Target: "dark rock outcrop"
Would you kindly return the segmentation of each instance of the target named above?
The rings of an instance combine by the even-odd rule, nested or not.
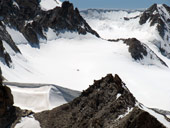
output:
[[[13,97],[11,93],[11,91],[9,87],[5,86],[2,85],[2,81],[1,70],[0,72],[0,128],[6,128],[10,126],[16,119],[17,118],[16,113],[16,109],[17,108],[13,107],[14,100],[13,102]]]
[[[67,31],[76,32],[80,34],[83,34],[90,33],[98,37],[100,37],[99,36],[96,31],[92,30],[92,29],[82,17],[79,12],[78,8],[74,8],[73,4],[72,4],[67,1],[63,2],[62,6],[61,7],[57,7],[51,10],[46,11],[42,10],[41,9],[40,4],[40,0],[1,0],[0,3],[0,39],[1,41],[5,41],[16,53],[21,53],[16,44],[19,42],[14,42],[14,41],[11,36],[8,32],[6,28],[7,27],[16,31],[19,31],[25,38],[32,47],[36,47],[39,48],[40,39],[46,40],[47,39],[46,34],[47,30],[50,28],[56,33],[56,37],[60,32]],[[9,66],[12,61],[10,61],[10,56],[6,55],[4,59],[6,64]],[[6,52],[8,52],[7,49]]]
[[[6,128],[10,126],[16,119],[17,118],[16,115],[16,109],[17,108],[13,107],[13,97],[11,93],[11,90],[6,86],[2,86],[1,84],[0,89],[0,127],[2,128]]]
[[[128,50],[132,57],[135,61],[142,61],[141,63],[144,64],[154,65],[154,64],[156,65],[157,63],[153,63],[153,61],[156,61],[160,64],[156,66],[158,66],[163,65],[167,67],[169,66],[160,58],[145,44],[141,43],[140,41],[135,38],[131,38],[125,39],[121,38],[119,39],[110,39],[107,41],[114,42],[123,41],[125,44],[129,46],[128,49]],[[147,62],[143,61],[146,58],[147,58],[147,61],[149,62]]]
[[[147,19],[148,20],[150,21],[150,25],[152,26],[156,24],[157,23],[158,25],[157,26],[159,33],[162,38],[164,38],[165,32],[163,32],[167,29],[163,20],[161,17],[162,17],[164,16],[160,14],[158,8],[157,4],[155,4],[153,5],[145,11],[144,12],[140,18],[139,24],[140,22],[141,26],[142,24],[146,23]],[[162,6],[164,6],[163,4]],[[165,20],[165,18],[163,19]]]
[[[0,40],[4,40],[16,53],[20,53],[20,51],[13,40],[12,39],[10,35],[7,31],[4,24],[0,21]]]
[[[9,1],[2,0],[0,6],[0,16],[3,17],[3,22],[13,28],[14,28],[22,33],[31,45],[39,45],[39,38],[47,39],[46,38],[46,37],[43,33],[44,30],[45,32],[48,28],[52,28],[56,33],[60,33],[61,30],[71,31],[75,31],[79,33],[80,34],[86,34],[87,32],[93,34],[98,37],[100,36],[93,30],[91,28],[87,23],[82,17],[79,12],[79,11],[76,7],[74,10],[73,4],[72,4],[67,1],[63,2],[62,6],[61,7],[57,7],[51,10],[47,11],[42,11],[39,4],[39,0],[18,0],[14,1],[19,5],[17,7],[16,4],[13,4],[14,0],[7,0]]]
[[[154,15],[153,13],[154,11],[158,11],[157,6],[157,4],[155,4],[153,5],[145,11],[144,12],[141,16],[140,19],[139,23],[142,25],[142,24],[146,23],[146,22],[149,18],[152,22],[151,24],[152,26],[154,22],[158,17],[158,13]]]
[[[21,118],[21,117],[25,117],[30,115],[34,113],[33,112],[28,110],[21,110],[20,108],[13,106],[14,102],[13,96],[11,92],[11,89],[8,87],[4,85],[3,84],[3,79],[1,69],[0,70],[0,128],[14,128],[15,124],[18,123]]]
[[[8,67],[11,67],[11,65],[10,65],[12,62],[10,55],[7,53],[5,49],[1,40],[0,41],[0,56],[2,60],[1,61],[5,63],[3,64],[7,64]]]
[[[39,121],[42,128],[75,128],[79,127],[84,128],[111,128],[109,127],[118,128],[149,128],[153,126],[156,128],[165,128],[157,119],[135,105],[137,102],[133,95],[129,91],[118,75],[113,76],[110,74],[100,80],[93,82],[95,83],[86,90],[82,92],[81,96],[69,103],[56,108],[50,111],[45,111],[34,115],[37,120]],[[125,115],[121,118],[120,115]],[[126,111],[129,110],[129,113]]]
[[[65,30],[76,31],[80,34],[86,34],[88,32],[93,34],[99,37],[99,35],[93,30],[90,27],[87,23],[82,17],[80,14],[78,9],[76,7],[74,10],[73,4],[72,4],[67,1],[65,1],[64,3],[63,1],[62,7],[57,7],[54,9],[46,12],[44,16],[39,16],[41,17],[34,22],[36,22],[40,23],[43,27],[47,28],[48,27],[52,28],[56,30]]]
[[[11,57],[10,56],[4,47],[2,41],[4,41],[10,46],[12,50],[15,50],[13,51],[17,53],[21,53],[20,51],[13,40],[12,39],[8,32],[7,31],[4,24],[3,25],[2,21],[0,21],[0,56],[2,60],[1,60],[5,65],[6,63],[8,67],[12,67],[10,65],[10,63],[12,63]]]
[[[155,54],[150,48],[143,44],[138,40],[135,38],[131,38],[124,40],[124,43],[128,45],[129,47],[129,49],[128,49],[131,54],[132,58],[134,58],[136,60],[140,60],[145,59],[143,58],[148,56],[151,60],[157,59],[156,60],[158,61],[163,65],[167,67],[168,67],[166,63]]]
[[[143,46],[145,45],[142,45],[140,41],[135,38],[130,38],[126,40],[123,42],[129,46],[129,51],[131,54],[132,58],[136,59],[134,60],[139,60],[143,59],[143,56],[147,56],[148,52],[147,54],[146,47]]]
[[[170,13],[170,7],[164,4],[160,6],[159,6],[156,4],[153,5],[145,11],[143,13],[140,17],[139,23],[142,25],[146,23],[148,20],[150,24],[150,26],[152,26],[156,25],[156,27],[158,31],[160,36],[163,40],[163,43],[162,41],[158,41],[154,42],[156,45],[160,50],[163,55],[169,58],[170,58],[170,51],[169,53],[170,45],[170,36],[167,34],[170,33],[170,17],[169,19]]]

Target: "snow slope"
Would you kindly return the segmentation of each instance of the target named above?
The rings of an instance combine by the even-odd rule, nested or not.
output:
[[[82,11],[81,10],[81,14],[86,20],[89,24],[89,25],[93,27],[93,29],[97,31],[102,38],[106,39],[131,38],[135,37],[136,38],[142,42],[145,42],[152,50],[152,47],[155,47],[154,44],[155,46],[154,42],[161,42],[162,40],[162,38],[160,36],[158,30],[157,32],[156,23],[154,26],[150,26],[150,24],[149,19],[145,24],[141,25],[139,24],[140,16],[143,12],[144,11],[124,10],[102,10],[91,9]],[[130,20],[125,20],[125,18],[127,18]]]
[[[49,10],[54,8],[58,6],[61,6],[61,4],[60,0],[41,0],[40,2],[40,6],[42,10]]]
[[[170,90],[169,84],[170,72],[169,68],[147,65],[142,65],[134,61],[131,57],[129,52],[127,48],[128,46],[121,41],[117,42],[109,42],[95,37],[91,35],[87,35],[85,36],[74,33],[64,33],[63,35],[59,35],[57,39],[49,41],[45,44],[46,43],[41,43],[40,49],[33,48],[26,44],[22,44],[18,45],[23,55],[24,60],[17,57],[17,55],[13,57],[14,66],[12,70],[1,63],[2,70],[4,78],[8,78],[9,81],[29,83],[49,83],[54,84],[61,85],[65,87],[77,90],[82,90],[87,88],[91,83],[92,85],[94,79],[99,79],[109,73],[119,74],[136,98],[147,106],[152,107],[166,109],[168,110],[170,106],[170,102],[168,100],[170,96],[169,92]],[[170,67],[170,61],[163,57],[162,58]]]
[[[163,31],[164,35],[163,39],[159,33],[157,26],[158,23],[155,23],[154,26],[151,26],[151,18],[148,20],[142,25],[140,25],[139,20],[140,22],[140,17],[144,11],[140,10],[113,10],[115,9],[110,10],[98,9],[93,9],[83,10],[82,9],[81,14],[86,20],[90,26],[99,33],[100,36],[105,39],[112,39],[125,38],[123,39],[131,38],[135,37],[136,38],[147,45],[154,51],[160,51],[157,49],[161,48],[165,51],[167,55],[165,56],[169,57],[168,52],[169,54],[170,49],[169,45],[170,41],[170,25],[168,20],[170,15],[166,9],[164,5],[156,5],[158,10],[153,11],[153,15],[157,15],[157,13],[162,20],[165,26],[165,27]],[[154,45],[156,45],[158,48],[157,47],[156,50]],[[154,22],[158,22],[160,21],[156,21]]]
[[[157,45],[164,49],[166,53],[168,58],[170,58],[170,44],[169,46],[170,42],[170,24],[169,19],[170,21],[169,17],[170,19],[170,12],[167,11],[165,7],[161,5],[157,5],[158,12],[160,15],[161,20],[165,23],[164,27],[165,29],[164,33],[164,37],[163,38],[162,36],[163,40],[161,40],[161,44],[159,44],[159,42],[155,45]]]
[[[91,9],[87,10],[81,11],[81,14],[92,28],[97,31],[102,38],[106,39],[110,39],[125,38],[135,37],[138,39],[142,39],[146,37],[146,36],[149,32],[149,31],[153,31],[149,29],[151,28],[147,26],[139,26],[138,22],[139,18],[137,18],[128,21],[124,20],[124,17],[135,17],[143,13],[142,12],[142,11],[115,10]],[[150,38],[150,33],[149,36]],[[146,30],[150,30],[148,31]]]
[[[34,111],[35,112],[39,112],[44,110],[48,110],[61,105],[68,102],[72,101],[74,98],[79,96],[80,94],[80,92],[64,88],[59,86],[53,85],[43,84],[19,83],[5,82],[4,84],[8,85],[11,88],[13,96],[14,96],[14,104],[15,106],[19,106],[21,109],[25,109]]]
[[[170,69],[163,66],[158,66],[157,61],[154,61],[154,64],[147,63],[147,65],[143,65],[133,60],[128,50],[128,46],[121,41],[115,42],[110,42],[93,36],[89,34],[85,35],[79,35],[73,32],[64,32],[58,35],[49,28],[48,32],[44,32],[47,36],[47,42],[43,41],[40,44],[40,49],[36,48],[33,48],[25,42],[22,35],[18,36],[24,41],[17,44],[23,55],[13,53],[5,42],[4,43],[8,53],[12,56],[13,68],[9,68],[0,62],[0,65],[2,69],[3,75],[8,81],[26,83],[46,83],[60,85],[64,87],[82,91],[92,84],[94,79],[99,79],[109,73],[115,74],[119,74],[122,79],[127,85],[127,86],[137,99],[144,104],[149,107],[164,109],[168,110],[170,107],[170,92],[169,94],[170,88],[169,84],[170,76]],[[152,43],[153,39],[159,38],[158,34],[155,30],[155,26],[150,27],[149,22],[142,26],[138,24],[139,18],[135,18],[125,22],[124,17],[129,17],[127,18],[135,17],[141,14],[141,11],[126,11],[122,10],[110,11],[106,11],[89,10],[81,12],[83,16],[92,27],[100,34],[102,38],[110,39],[135,37],[145,44],[170,67],[170,60],[165,57],[159,52],[157,47]],[[29,95],[23,94],[23,97],[28,98],[28,104],[33,100],[33,96],[29,97],[30,95],[35,94],[38,100],[44,98],[42,105],[35,109],[35,106],[25,106],[25,108],[30,108],[36,111],[39,110],[50,109],[51,107],[45,102],[51,103],[48,98],[47,101],[45,98],[49,97],[52,86],[43,86],[35,89],[37,93],[32,89],[26,88],[11,87],[13,91],[14,97],[21,94],[24,89],[29,92]],[[24,100],[21,104],[15,100],[16,105],[23,107],[23,104],[27,104]],[[17,31],[9,30],[13,36]],[[65,103],[61,96],[58,100]],[[13,40],[20,40],[12,36]],[[56,90],[60,95],[60,91]],[[45,105],[42,109],[41,107]]]
[[[143,105],[138,102],[137,101],[136,106],[143,110],[147,112],[151,115],[153,116],[167,128],[169,128],[170,124],[170,122],[164,117],[168,115],[164,114],[166,115],[160,114],[149,108]]]
[[[13,128],[41,128],[40,125],[40,123],[36,120],[35,119],[33,116],[28,116],[30,117],[25,117],[21,118],[20,123],[16,124],[17,125]]]

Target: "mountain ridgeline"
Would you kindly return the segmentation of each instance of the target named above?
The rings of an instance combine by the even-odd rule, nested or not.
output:
[[[40,126],[43,128],[79,128],[77,127],[86,128],[165,128],[165,126],[161,123],[153,116],[143,109],[144,106],[137,101],[127,88],[118,75],[113,76],[109,73],[107,76],[99,80],[95,81],[93,85],[90,86],[87,90],[83,91],[81,95],[70,103],[66,104],[49,111],[45,111],[34,115],[36,119],[40,122]]]
[[[20,42],[14,39],[19,34],[23,36],[29,44],[33,47],[40,48],[40,42],[43,40],[47,41],[47,33],[50,28],[56,35],[56,37],[61,33],[68,31],[72,32],[76,32],[84,35],[90,33],[98,37],[100,37],[98,33],[94,30],[88,24],[80,14],[79,10],[73,6],[73,4],[66,1],[62,3],[61,7],[56,6],[54,9],[48,10],[43,10],[40,5],[41,0],[1,0],[0,3],[0,48],[0,52],[1,62],[9,67],[12,67],[12,59],[11,55],[7,49],[7,45],[16,53],[22,54],[20,50],[17,46]],[[158,48],[165,57],[170,58],[169,52],[170,50],[170,7],[166,5],[159,5],[155,4],[148,8],[147,10],[143,11],[141,15],[134,17],[130,18],[124,17],[125,21],[137,18],[139,18],[139,23],[141,26],[149,22],[151,27],[152,26],[156,25],[159,36],[163,39],[159,40],[156,39],[152,41]],[[13,36],[11,30],[19,33]],[[161,63],[166,66],[168,65],[161,60]],[[137,44],[132,46],[138,46]],[[129,38],[134,38],[133,36]],[[24,43],[26,42],[21,42]],[[151,50],[147,51],[148,52]],[[157,59],[157,54],[156,57]]]
[[[146,23],[148,21],[150,22],[150,26],[152,26],[156,25],[158,31],[160,36],[161,37],[163,41],[155,41],[155,45],[159,48],[163,55],[169,58],[170,58],[170,7],[164,4],[162,5],[153,4],[155,5],[153,5],[145,11],[143,13],[140,18],[139,24],[140,23],[142,25]]]
[[[74,10],[73,4],[69,3],[68,1],[64,2],[63,2],[61,7],[57,7],[51,10],[45,11],[41,9],[39,4],[40,0],[1,0],[0,3],[0,36],[1,52],[0,56],[1,56],[3,60],[2,61],[10,67],[10,63],[12,63],[10,55],[7,53],[3,45],[5,41],[15,52],[16,53],[21,53],[17,46],[18,42],[14,42],[14,41],[11,37],[10,33],[8,32],[6,28],[8,27],[15,30],[15,31],[19,31],[25,38],[31,46],[39,48],[40,39],[48,40],[45,34],[44,33],[50,28],[57,34],[64,31],[74,31],[80,33],[78,34],[83,34],[90,33],[98,37],[100,36],[93,30],[91,28],[79,13],[79,11],[76,7]]]
[[[0,93],[1,97],[0,98],[0,104],[1,102],[0,111],[0,127],[5,128],[9,127],[14,128],[22,122],[22,117],[24,120],[34,118],[39,122],[41,128],[79,128],[77,127],[86,128],[136,128],[166,128],[168,124],[169,119],[167,116],[169,112],[164,111],[156,109],[151,109],[147,108],[136,100],[136,99],[128,89],[125,84],[118,75],[112,76],[112,74],[108,74],[108,75],[104,77],[99,80],[95,80],[93,85],[90,85],[88,89],[84,90],[79,97],[76,98],[72,101],[68,103],[50,110],[37,113],[35,113],[29,110],[21,110],[20,108],[13,106],[14,101],[9,87],[2,85],[2,80],[1,78]],[[23,124],[22,127],[27,127],[28,123],[27,125]],[[163,118],[160,120],[156,116]],[[32,124],[30,125],[33,127],[35,126]],[[167,121],[166,125],[163,124]]]
[[[158,73],[148,72],[149,75],[152,74],[154,79],[146,78],[145,70],[149,72],[149,65],[155,65],[159,67],[168,67],[168,62],[162,55],[170,59],[170,8],[166,5],[159,5],[155,4],[146,10],[142,11],[135,17],[125,17],[119,19],[123,24],[131,20],[138,19],[133,22],[140,30],[143,26],[148,28],[143,30],[148,30],[155,26],[154,34],[156,33],[160,37],[149,41],[137,39],[137,37],[128,37],[116,39],[102,39],[98,33],[94,30],[91,27],[81,15],[78,9],[74,8],[73,4],[68,1],[63,2],[61,7],[57,6],[50,10],[43,10],[40,4],[41,0],[0,0],[0,56],[1,66],[4,71],[5,78],[8,80],[7,75],[11,80],[15,73],[17,80],[25,75],[32,83],[34,74],[34,65],[45,64],[40,69],[36,69],[41,80],[44,78],[39,74],[45,74],[46,79],[49,74],[50,80],[57,79],[61,79],[60,83],[67,85],[71,87],[75,84],[84,87],[83,82],[88,79],[80,79],[78,78],[91,76],[92,70],[95,78],[99,72],[103,73],[117,71],[117,66],[122,68],[120,74],[123,72],[128,72],[130,77],[125,77],[128,84],[137,88],[140,84],[144,86],[144,91],[150,92],[151,89],[156,95],[159,88],[154,92],[152,89],[159,86],[154,78],[162,78],[168,74],[169,68],[165,75],[161,68],[154,67],[154,71],[156,70],[161,71],[161,75]],[[93,85],[90,85],[89,88],[80,93],[58,86],[47,84],[46,85],[26,83],[25,84],[12,82],[5,86],[2,82],[3,78],[0,70],[0,128],[15,128],[16,124],[21,124],[28,119],[33,118],[37,121],[41,128],[165,128],[170,126],[169,111],[148,108],[136,100],[135,96],[139,90],[132,94],[118,75],[109,74],[99,80],[95,80]],[[83,48],[74,46],[73,50],[71,43],[56,47],[62,52],[55,52],[48,58],[56,59],[57,63],[50,62],[44,63],[44,58],[39,60],[40,64],[29,60],[30,56],[36,56],[39,52],[34,53],[32,48],[37,48],[41,51],[41,44],[44,40],[48,43],[47,32],[52,30],[56,37],[65,32],[75,32],[82,35],[91,34],[96,38],[91,39],[98,42],[93,44],[90,39],[84,39],[92,44],[83,45]],[[37,96],[39,101],[40,95],[51,93],[51,95],[47,95],[51,103],[58,102],[56,99],[59,97],[60,102],[63,97],[66,103],[58,107],[54,106],[52,110],[48,110],[35,113],[30,110],[22,110],[14,105],[14,99],[11,90],[14,92],[14,96],[22,97],[15,92],[22,88],[21,94],[25,95],[26,88],[31,89],[32,86],[34,94],[36,88],[45,87],[49,87],[49,92],[42,91]],[[133,74],[130,64],[132,64],[133,68],[138,68],[144,70],[140,75],[130,78]],[[146,68],[139,65],[135,67],[135,63],[131,63],[131,60],[125,60],[130,56],[134,60],[148,66]],[[110,62],[109,64],[105,63],[98,67],[98,64],[102,62],[94,59],[95,57],[101,60]],[[58,44],[61,44],[74,41],[69,39],[65,41],[63,37]],[[51,49],[45,49],[41,55],[44,57]],[[160,89],[170,79],[166,77],[162,83]],[[17,41],[18,36],[22,36],[26,42]],[[17,66],[16,70],[12,70],[13,61]],[[21,46],[20,42],[28,44],[29,47]],[[70,84],[69,77],[76,83]],[[74,61],[64,61],[65,58],[69,60],[72,57]],[[18,89],[10,90],[10,85]],[[26,95],[33,101],[35,97],[31,98],[29,97],[32,93]],[[46,73],[37,71],[47,69]],[[82,62],[84,66],[78,65],[77,67],[77,63]],[[154,77],[156,73],[163,77]],[[21,55],[23,50],[26,50],[26,54]],[[60,75],[54,75],[53,72],[57,72]],[[162,97],[154,98],[160,101]],[[75,51],[74,55],[67,54]],[[122,61],[122,63],[116,63],[117,60]],[[27,98],[23,98],[24,105]],[[81,43],[84,38],[77,41]],[[107,66],[109,70],[103,70]],[[80,55],[77,57],[77,50]],[[138,81],[143,80],[139,85]],[[52,44],[49,48],[54,48]],[[105,52],[107,56],[102,56]],[[124,65],[129,65],[123,69]],[[52,68],[52,72],[49,72],[50,68]],[[148,91],[146,86],[150,86]],[[107,44],[110,44],[106,47],[103,47]],[[113,59],[113,65],[110,59]],[[166,100],[161,103],[167,103]],[[54,69],[59,66],[58,70]],[[89,49],[84,51],[81,49]],[[32,54],[28,54],[31,50]],[[62,51],[67,52],[66,55]],[[54,56],[58,54],[62,56]],[[80,58],[84,58],[83,62]],[[148,79],[152,81],[150,84]],[[50,105],[46,101],[45,104]],[[94,52],[99,49],[99,52]],[[74,63],[73,66],[69,63]],[[96,46],[101,45],[100,48]],[[112,66],[116,68],[111,69]],[[84,67],[91,67],[87,69]],[[146,80],[147,83],[142,82]],[[101,41],[99,45],[98,41]],[[111,51],[115,48],[115,51]],[[83,53],[81,57],[81,51]],[[88,60],[90,57],[90,63]],[[129,63],[123,63],[127,61]],[[124,70],[125,68],[130,70]]]

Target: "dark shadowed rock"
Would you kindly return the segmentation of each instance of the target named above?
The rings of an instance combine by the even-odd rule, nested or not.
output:
[[[23,34],[30,44],[34,46],[35,45],[39,44],[39,38],[47,39],[46,38],[46,37],[43,33],[43,31],[45,31],[49,28],[51,28],[57,32],[55,33],[59,33],[61,30],[68,31],[74,31],[79,33],[80,34],[86,34],[87,32],[99,37],[99,35],[93,30],[91,28],[87,23],[82,17],[76,7],[75,10],[73,4],[67,1],[63,2],[62,6],[61,7],[57,7],[51,10],[47,11],[42,11],[39,4],[39,0],[16,0],[17,5],[13,4],[13,0],[10,0],[6,1],[2,0],[1,4],[0,5],[0,11],[2,11],[0,14],[3,18],[3,20],[6,25],[10,25],[11,27],[15,28]],[[5,8],[9,9],[5,11],[2,10],[5,10]]]
[[[157,22],[157,27],[160,35],[163,39],[165,34],[164,30],[166,29],[165,26],[164,22],[161,17],[160,13],[159,13],[157,4],[155,4],[153,5],[145,11],[144,12],[140,18],[139,24],[140,22],[141,26],[142,24],[146,23],[147,20],[151,21],[150,22],[150,26],[152,26],[156,24]]]
[[[126,117],[113,125],[113,128],[165,128],[165,126],[164,126],[159,122],[158,121],[155,117],[151,116],[148,112],[142,110],[137,107],[135,107]]]
[[[153,13],[155,10],[158,11],[158,9],[157,9],[157,4],[152,5],[150,8],[147,9],[146,11],[145,10],[141,17],[140,17],[140,21],[139,22],[141,25],[147,22],[146,21],[150,18],[152,19],[155,19],[155,17],[158,17],[158,15],[155,15]],[[158,19],[156,18],[156,19]]]
[[[8,67],[11,67],[11,65],[10,65],[12,62],[10,55],[8,54],[3,46],[3,44],[1,40],[0,41],[0,56],[2,60],[1,61],[5,63],[3,64],[7,64]]]
[[[3,86],[2,79],[3,81],[1,69],[0,71],[0,128],[14,128],[15,124],[18,123],[21,118],[21,117],[30,116],[28,115],[33,114],[32,111],[25,110],[21,110],[20,108],[13,106],[14,102],[12,92],[11,94],[11,89],[8,87],[4,85]]]
[[[143,56],[147,56],[147,54],[146,47],[143,46],[140,41],[135,38],[130,38],[126,40],[123,42],[129,46],[129,51],[131,54],[132,58],[136,59],[134,60],[139,60],[143,59]]]
[[[0,38],[1,42],[3,40],[17,53],[22,53],[20,51],[12,39],[8,32],[7,32],[5,27],[3,23],[0,21]]]
[[[166,63],[155,54],[150,48],[143,44],[138,40],[135,38],[131,38],[124,40],[124,43],[128,45],[129,47],[128,49],[131,54],[132,58],[134,58],[136,60],[142,60],[146,57],[150,57],[149,58],[151,61],[153,60],[156,60],[163,65],[167,67],[168,67]]]
[[[140,17],[139,23],[142,25],[146,23],[148,20],[150,24],[150,26],[152,26],[156,25],[156,29],[157,29],[159,34],[162,39],[163,40],[156,41],[154,42],[156,46],[160,49],[161,53],[168,58],[170,58],[170,51],[169,53],[170,45],[170,36],[167,34],[170,33],[170,17],[169,19],[170,13],[170,7],[164,4],[162,5],[153,4],[155,5],[153,5],[145,11],[143,13]]]
[[[1,82],[0,80],[0,128],[6,128],[10,126],[16,118],[16,112],[15,114],[16,110],[14,106],[13,108],[13,103],[14,103],[10,88],[6,87],[8,86],[3,86],[2,83],[2,77],[0,73],[1,80],[0,78]],[[0,72],[1,74],[1,70]]]
[[[56,108],[50,111],[45,111],[34,115],[36,119],[40,122],[42,128],[79,128],[77,127],[86,128],[150,128],[152,125],[155,128],[165,128],[161,123],[157,121],[157,119],[152,116],[135,105],[137,101],[134,97],[129,91],[118,75],[113,76],[110,74],[100,80],[93,82],[95,83],[82,93],[78,98],[69,103]],[[124,115],[126,113],[128,114],[122,118],[120,118],[120,115]],[[129,114],[126,110],[130,110]]]
[[[30,44],[30,45],[35,46],[39,46],[39,40],[37,36],[37,34],[33,27],[29,24],[26,25],[26,27],[25,25],[21,31],[23,32],[23,34]]]
[[[54,32],[56,32],[56,36],[61,32],[67,31],[76,32],[80,34],[85,34],[90,33],[98,37],[99,37],[98,33],[92,29],[82,17],[79,12],[78,8],[74,8],[73,4],[67,1],[63,2],[62,6],[61,7],[57,7],[51,10],[47,11],[41,10],[39,2],[41,1],[39,0],[1,0],[0,3],[0,39],[1,41],[5,41],[16,53],[21,53],[16,44],[18,42],[14,42],[10,35],[6,29],[7,25],[10,29],[14,29],[15,31],[19,31],[25,38],[32,47],[40,48],[38,47],[40,47],[39,43],[40,39],[47,40],[46,34],[45,34],[49,28],[53,29]],[[4,58],[8,66],[9,66],[10,55],[9,57],[6,53],[6,58]]]
[[[61,30],[77,31],[80,34],[86,34],[88,32],[93,34],[99,37],[99,35],[93,30],[91,28],[87,23],[82,17],[80,14],[78,9],[76,7],[74,10],[73,4],[72,4],[67,1],[65,1],[64,3],[63,1],[62,7],[57,7],[52,10],[50,10],[46,12],[39,16],[39,18],[34,21],[39,23],[45,28],[51,27],[50,28],[60,31]]]
[[[143,64],[151,65],[155,65],[154,64],[158,66],[163,65],[167,67],[168,67],[166,63],[153,52],[147,45],[142,43],[138,40],[135,38],[131,38],[125,39],[121,38],[119,39],[110,39],[107,41],[114,42],[123,41],[125,44],[129,46],[128,49],[128,50],[131,55],[133,59],[139,62],[139,61]],[[157,61],[155,64],[154,61]],[[145,62],[146,61],[148,62]]]

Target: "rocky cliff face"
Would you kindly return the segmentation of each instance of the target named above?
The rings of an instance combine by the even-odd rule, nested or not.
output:
[[[139,23],[142,25],[146,23],[147,21],[151,24],[149,25],[152,26],[156,25],[156,29],[157,29],[159,34],[162,39],[163,40],[156,41],[154,42],[160,50],[161,51],[163,55],[168,56],[166,57],[170,58],[170,51],[169,53],[170,49],[170,7],[164,4],[162,5],[153,4],[155,5],[153,5],[145,11],[144,12],[141,16],[140,19]]]
[[[99,35],[93,30],[91,28],[81,16],[78,9],[76,7],[75,10],[73,4],[69,3],[68,1],[64,2],[63,3],[61,7],[57,7],[51,10],[47,11],[42,11],[39,4],[39,0],[11,0],[7,0],[9,1],[2,0],[0,8],[2,20],[3,21],[5,25],[9,25],[10,27],[14,28],[23,34],[26,39],[32,44],[38,44],[39,42],[39,38],[46,38],[46,36],[42,33],[45,31],[49,28],[50,28],[54,29],[57,33],[60,30],[64,30],[75,31],[79,33],[80,34],[85,34],[88,32],[93,34],[99,37]]]
[[[130,53],[132,57],[133,58],[138,61],[142,61],[140,62],[144,64],[148,64],[150,65],[154,64],[154,61],[157,61],[160,65],[164,65],[164,66],[168,67],[166,63],[161,59],[146,45],[142,43],[138,40],[135,38],[131,38],[124,40],[124,43],[128,45],[129,46],[128,50]]]
[[[0,72],[0,128],[6,128],[10,126],[16,119],[17,118],[16,113],[16,109],[17,108],[13,107],[14,100],[13,102],[13,96],[12,96],[10,88],[9,88],[6,86],[2,85],[2,81],[1,70]]]
[[[69,3],[68,1],[64,2],[63,3],[61,7],[57,7],[51,10],[47,11],[41,10],[39,2],[41,1],[37,0],[1,0],[0,3],[0,43],[4,42],[8,44],[13,50],[13,51],[17,53],[21,53],[16,44],[18,43],[12,38],[7,28],[11,29],[14,31],[18,32],[25,37],[25,38],[31,46],[35,47],[39,47],[40,39],[47,40],[46,34],[45,34],[48,30],[50,28],[57,34],[64,31],[73,31],[82,34],[90,33],[98,37],[100,36],[87,24],[87,23],[81,16],[78,9],[74,8],[73,4]],[[10,63],[12,62],[9,55],[8,59],[9,60],[5,59],[5,63],[10,67]]]
[[[118,40],[113,39],[107,40],[113,42],[123,41],[127,46],[128,44],[128,50],[132,58],[136,61],[142,63],[140,64],[149,65],[164,66],[168,67],[166,63],[160,58],[145,44],[139,41],[138,39],[134,38],[130,38],[126,39],[116,39]]]
[[[50,111],[46,111],[39,113],[35,114],[35,118],[40,122],[42,128],[75,128],[79,127],[84,128],[111,128],[109,127],[116,128],[152,128],[150,127],[159,128],[165,128],[156,118],[152,116],[147,112],[141,109],[140,106],[136,105],[138,103],[134,97],[129,91],[118,75],[113,76],[110,74],[100,80],[93,82],[95,83],[86,90],[82,92],[81,96],[77,98],[73,101],[67,104],[61,106]]]
[[[18,123],[21,118],[21,117],[25,117],[30,115],[33,114],[32,111],[25,110],[21,110],[20,108],[13,106],[14,105],[14,101],[13,96],[11,92],[11,89],[5,85],[4,86],[3,81],[1,69],[0,70],[0,128],[14,128],[16,123]]]

